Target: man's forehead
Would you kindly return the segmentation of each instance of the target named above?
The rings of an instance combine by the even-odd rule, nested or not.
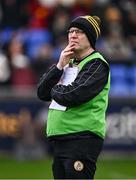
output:
[[[73,30],[81,30],[79,28],[75,27],[71,27],[70,30],[72,29]]]

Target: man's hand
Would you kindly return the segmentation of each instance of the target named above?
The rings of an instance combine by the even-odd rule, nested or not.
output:
[[[64,66],[68,64],[71,58],[73,57],[74,53],[74,49],[75,45],[72,43],[70,44],[68,44],[66,48],[61,52],[59,61],[57,65],[57,66],[60,70],[64,68]]]

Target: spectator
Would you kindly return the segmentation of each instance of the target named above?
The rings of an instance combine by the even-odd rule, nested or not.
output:
[[[5,85],[8,86],[9,86],[11,82],[10,83],[11,77],[11,71],[9,63],[7,58],[1,51],[0,54],[0,86],[4,87]]]
[[[1,25],[3,28],[8,27],[15,29],[19,28],[27,23],[27,20],[28,16],[26,6],[27,0],[1,0],[0,3],[2,12],[2,16]]]
[[[128,22],[125,29],[126,29],[127,33],[127,37],[131,45],[133,51],[135,55],[134,54],[134,58],[136,54],[136,9],[134,10],[133,10],[129,12],[127,18],[128,16]],[[136,57],[135,60],[136,62]]]
[[[33,69],[36,75],[36,79],[38,80],[43,73],[48,69],[50,65],[54,63],[53,56],[53,47],[49,44],[44,44],[43,47],[42,45],[40,49],[39,49],[37,57],[35,59],[32,64]]]
[[[106,57],[111,61],[120,61],[120,60],[124,62],[125,61],[132,61],[133,57],[133,53],[130,45],[127,39],[125,39],[122,35],[122,34],[119,29],[117,31],[117,28],[111,26],[110,30],[109,28],[109,32],[108,34],[104,39],[101,45],[101,47],[99,47],[99,51],[100,49]]]
[[[10,43],[9,46],[9,50],[8,48],[9,54],[9,58],[11,62],[12,70],[11,82],[13,87],[19,88],[25,87],[23,88],[28,87],[35,84],[36,81],[34,72],[33,71],[31,66],[30,61],[27,56],[26,56],[24,52],[23,45],[20,41],[17,41],[17,40],[13,38]]]
[[[118,8],[111,5],[108,5],[106,9],[104,15],[105,13],[105,18],[107,25],[107,32],[103,38],[101,39],[103,39],[101,44],[100,47],[99,47],[106,57],[110,60],[118,60],[116,61],[123,60],[127,60],[131,61],[132,59],[133,54],[132,50],[131,45],[128,40],[128,39],[125,38],[124,33],[125,35],[123,23],[123,18],[121,13],[119,9]]]
[[[63,35],[66,35],[66,31],[68,26],[68,22],[70,22],[71,16],[70,17],[70,12],[68,8],[62,6],[58,6],[55,11],[53,15],[50,18],[50,23],[49,27],[51,32],[52,32],[53,39],[53,43],[56,44],[56,40]]]

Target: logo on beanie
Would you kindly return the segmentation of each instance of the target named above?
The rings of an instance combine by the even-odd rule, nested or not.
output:
[[[74,169],[77,171],[82,171],[84,167],[84,164],[80,161],[75,161],[74,164]]]

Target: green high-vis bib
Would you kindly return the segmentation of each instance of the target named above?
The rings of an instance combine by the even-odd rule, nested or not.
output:
[[[110,86],[110,72],[109,74],[108,81],[103,90],[95,97],[89,101],[78,106],[74,107],[69,107],[64,111],[52,109],[49,109],[47,124],[47,136],[49,137],[57,135],[64,135],[68,134],[81,132],[85,131],[89,131],[94,133],[98,135],[103,138],[105,137],[106,128],[105,115],[107,109],[108,103],[108,97]],[[107,64],[108,68],[109,66],[107,62],[100,53],[97,52],[87,57],[82,61],[78,64],[80,71],[86,63],[95,59],[99,59]]]

